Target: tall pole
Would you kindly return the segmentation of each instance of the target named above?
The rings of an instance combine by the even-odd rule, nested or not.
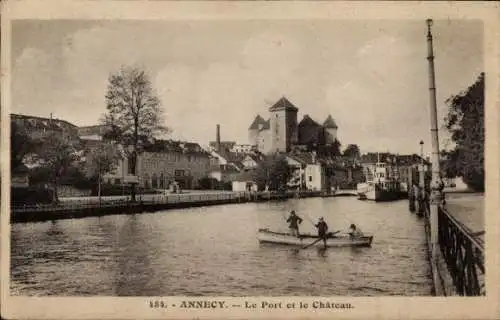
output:
[[[419,186],[421,189],[421,191],[423,191],[425,187],[424,165],[423,151],[423,148],[424,142],[422,141],[420,141],[420,157],[419,176]]]
[[[433,20],[431,19],[426,20],[428,28],[427,37],[428,51],[429,79],[430,116],[430,123],[432,155],[432,177],[430,201],[430,219],[431,233],[432,257],[436,257],[438,246],[438,208],[441,203],[443,196],[442,194],[443,184],[441,180],[439,158],[439,148],[438,129],[437,118],[436,95],[434,63],[433,46],[433,40],[431,30]]]

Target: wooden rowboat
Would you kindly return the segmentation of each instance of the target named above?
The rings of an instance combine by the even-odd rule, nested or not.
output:
[[[298,237],[292,235],[288,233],[274,232],[267,229],[259,229],[258,236],[259,243],[270,243],[306,247],[313,246],[320,247],[324,247],[324,242],[317,235],[307,234],[302,234]],[[349,246],[354,247],[363,246],[367,247],[371,245],[374,236],[368,235],[360,237],[352,237],[348,235],[339,236],[330,234],[326,242],[326,247],[347,247]]]

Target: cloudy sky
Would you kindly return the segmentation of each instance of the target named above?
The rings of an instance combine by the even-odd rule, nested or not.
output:
[[[51,114],[80,126],[97,124],[101,114],[105,112],[104,98],[109,74],[124,64],[139,66],[146,69],[166,112],[165,123],[173,129],[172,137],[196,141],[202,144],[214,139],[216,123],[221,125],[222,139],[247,143],[247,129],[256,114],[268,117],[267,107],[285,95],[299,108],[299,122],[305,113],[321,123],[330,113],[339,125],[339,139],[344,147],[351,143],[357,143],[363,151],[419,152],[418,141],[424,140],[427,152],[430,146],[426,26],[424,21],[310,20],[222,21],[36,21],[14,21],[12,29],[12,112],[47,117]],[[441,122],[446,113],[445,99],[467,88],[483,70],[483,24],[479,21],[442,20],[434,22],[435,47],[439,118]]]

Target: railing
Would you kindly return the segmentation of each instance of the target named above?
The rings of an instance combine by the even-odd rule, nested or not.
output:
[[[457,292],[460,296],[476,296],[485,295],[484,280],[485,271],[484,262],[484,244],[481,240],[474,238],[472,232],[446,211],[446,209],[440,206],[438,210],[438,223],[439,227],[438,234],[438,239],[441,251],[443,255]]]

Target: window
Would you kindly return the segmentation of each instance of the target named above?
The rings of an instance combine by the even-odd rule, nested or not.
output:
[[[309,176],[309,182],[312,182],[312,176]]]
[[[128,174],[133,175],[135,175],[135,171],[136,159],[133,155],[128,158]]]
[[[175,170],[174,174],[175,174],[176,177],[180,177],[184,176],[184,170]]]
[[[114,183],[117,184],[121,184],[121,179],[119,178],[115,178]]]

